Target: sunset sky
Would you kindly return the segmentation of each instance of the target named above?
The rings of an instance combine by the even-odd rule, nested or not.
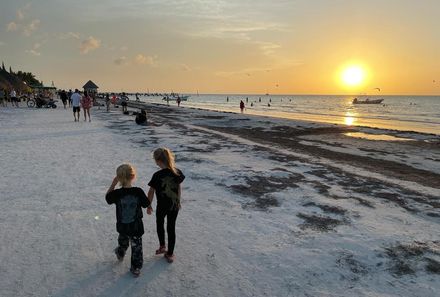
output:
[[[345,94],[375,93],[378,86],[383,94],[440,94],[440,1],[434,0],[210,0],[203,1],[177,0],[138,0],[66,1],[62,0],[16,1],[0,0],[0,56],[6,66],[16,70],[31,71],[48,86],[53,81],[58,88],[78,88],[91,78],[102,90],[151,92],[216,93]],[[341,77],[344,70],[354,64],[363,70],[362,81],[353,85],[344,83]]]

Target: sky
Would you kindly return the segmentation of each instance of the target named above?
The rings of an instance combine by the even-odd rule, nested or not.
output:
[[[440,1],[436,0],[181,0],[78,0],[74,1],[56,0],[25,1],[19,0],[0,0],[0,57],[7,67],[11,66],[13,70],[31,71],[48,86],[53,81],[58,88],[80,88],[90,79],[100,87],[100,91],[151,92],[274,94],[377,94],[379,87],[381,94],[439,95],[440,88]],[[354,85],[343,84],[340,73],[354,64],[364,71],[361,83]]]

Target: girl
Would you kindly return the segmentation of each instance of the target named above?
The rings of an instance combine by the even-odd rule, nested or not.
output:
[[[174,260],[174,254],[173,254],[175,243],[175,226],[176,220],[179,210],[181,207],[180,203],[181,191],[181,184],[185,178],[185,177],[181,171],[175,167],[174,156],[172,152],[166,148],[159,148],[154,151],[153,156],[156,163],[161,169],[152,175],[151,181],[147,184],[150,186],[148,193],[148,199],[152,202],[155,192],[157,197],[156,220],[157,233],[160,245],[158,250],[156,250],[156,254],[160,254],[164,253],[167,260],[171,264]],[[165,243],[164,218],[167,217],[168,250],[166,250]],[[146,212],[151,215],[152,210],[151,205]]]
[[[92,100],[90,96],[89,97],[87,91],[84,91],[84,95],[81,100],[81,104],[83,108],[84,112],[84,121],[88,120],[87,119],[87,114],[89,118],[89,122],[91,122],[90,113],[90,109],[92,105]]]
[[[144,228],[142,220],[142,208],[150,207],[150,202],[142,189],[138,187],[132,187],[132,184],[136,177],[136,172],[134,167],[129,164],[121,164],[116,171],[116,176],[108,190],[106,196],[106,200],[108,204],[116,204],[116,220],[117,218],[116,229],[119,234],[118,241],[118,247],[114,250],[118,260],[122,261],[130,242],[131,244],[131,266],[130,270],[134,276],[139,276],[143,264],[142,241],[142,236],[144,233]],[[114,190],[119,181],[121,188]]]

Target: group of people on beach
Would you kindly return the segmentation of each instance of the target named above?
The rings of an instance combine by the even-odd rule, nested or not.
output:
[[[14,88],[8,94],[8,90],[6,89],[0,89],[0,103],[3,107],[7,107],[7,102],[10,101],[12,105],[12,106],[19,107],[19,102],[20,100],[18,96],[17,97],[17,93]]]
[[[156,255],[164,254],[165,259],[171,264],[175,259],[174,252],[176,238],[175,229],[176,220],[181,206],[181,196],[182,192],[181,185],[185,178],[184,174],[175,166],[174,155],[168,148],[159,148],[154,151],[153,155],[156,165],[161,169],[154,173],[148,184],[149,188],[147,195],[141,188],[133,186],[134,181],[136,178],[136,170],[132,164],[122,164],[116,170],[116,174],[106,194],[105,199],[109,205],[116,204],[116,229],[119,234],[118,239],[118,245],[114,251],[118,260],[123,260],[129,245],[131,245],[131,266],[130,271],[135,277],[139,276],[143,263],[142,235],[144,234],[143,215],[142,207],[147,209],[146,214],[151,215],[153,211],[152,204],[155,195],[157,199],[156,214],[156,229],[159,243],[159,247],[155,252]],[[167,224],[168,245],[165,244],[165,237],[164,222],[166,216]],[[118,183],[122,186],[118,189],[115,189]]]

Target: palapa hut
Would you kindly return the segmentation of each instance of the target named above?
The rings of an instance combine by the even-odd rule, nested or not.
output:
[[[83,86],[84,91],[87,91],[89,95],[95,98],[99,87],[94,83],[90,80]]]

